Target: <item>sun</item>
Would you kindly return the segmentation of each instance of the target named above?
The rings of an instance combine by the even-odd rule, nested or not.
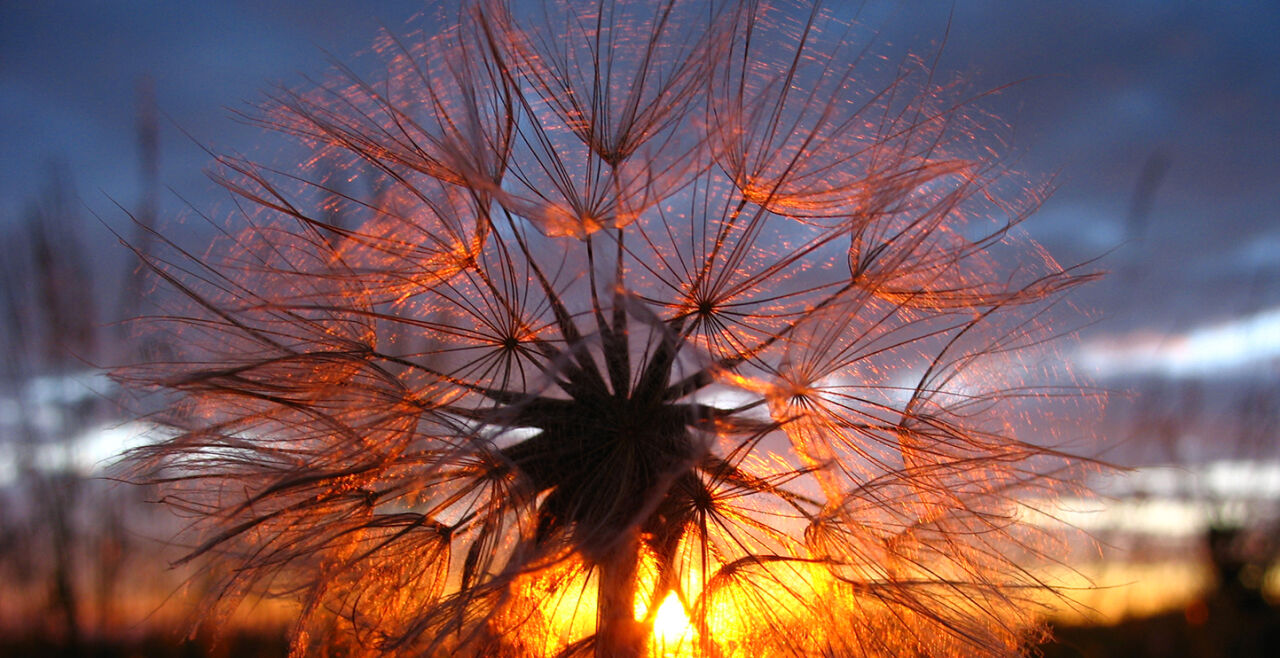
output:
[[[672,591],[660,605],[654,616],[652,631],[654,648],[658,650],[659,655],[668,656],[675,656],[681,650],[691,646],[695,632],[678,597]]]

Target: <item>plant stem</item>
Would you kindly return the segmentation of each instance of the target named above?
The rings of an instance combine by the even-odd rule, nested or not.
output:
[[[627,532],[601,561],[598,585],[595,658],[636,658],[644,654],[645,636],[641,623],[635,619],[634,606],[637,576],[640,554],[638,533],[634,529]]]

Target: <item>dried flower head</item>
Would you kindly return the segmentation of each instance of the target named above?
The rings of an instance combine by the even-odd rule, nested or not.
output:
[[[323,645],[358,652],[412,655],[706,656],[1015,653],[1029,639],[1024,598],[1036,579],[1019,566],[1036,548],[1015,522],[1017,497],[1049,483],[1063,459],[1032,435],[1048,360],[1036,360],[1051,332],[1043,315],[1079,278],[1009,230],[1038,206],[1038,189],[1022,186],[984,149],[985,129],[917,62],[888,67],[859,48],[851,27],[806,4],[782,1],[509,2],[474,0],[441,14],[433,33],[384,38],[376,48],[386,74],[370,79],[345,70],[308,91],[279,91],[255,119],[307,146],[310,159],[285,169],[222,157],[223,182],[241,200],[240,230],[204,258],[157,254],[148,262],[187,302],[150,325],[172,327],[177,359],[127,371],[124,376],[170,393],[173,437],[136,453],[134,463],[168,488],[167,499],[197,517],[204,534],[190,556],[213,556],[221,610],[248,594],[285,593],[301,601],[292,650],[302,656]]]

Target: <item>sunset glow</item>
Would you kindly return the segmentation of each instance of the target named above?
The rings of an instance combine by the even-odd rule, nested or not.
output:
[[[0,656],[145,656],[149,658],[1140,658],[1145,655],[1269,657],[1280,652],[1280,99],[1280,1],[1031,3],[808,0],[395,0],[99,2],[42,0],[0,3],[0,553]]]
[[[653,618],[653,645],[656,653],[662,656],[692,655],[692,646],[695,641],[695,632],[677,596],[673,592],[662,602]]]

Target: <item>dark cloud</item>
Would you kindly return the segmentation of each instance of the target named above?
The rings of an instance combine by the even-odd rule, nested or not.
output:
[[[1124,2],[1032,3],[987,2],[956,9],[948,61],[989,85],[1024,79],[1001,98],[1003,115],[1013,120],[1026,141],[1027,161],[1037,168],[1061,167],[1060,190],[1031,228],[1056,251],[1082,256],[1113,238],[1118,249],[1104,262],[1117,273],[1092,294],[1106,313],[1123,324],[1158,324],[1185,331],[1209,319],[1280,303],[1279,287],[1280,251],[1269,252],[1257,245],[1274,244],[1280,223],[1280,160],[1275,154],[1280,135],[1280,12],[1280,6],[1270,3]],[[1144,174],[1157,159],[1164,167],[1156,185],[1144,185]]]
[[[230,109],[257,98],[266,85],[324,71],[327,66],[325,51],[341,57],[366,48],[379,26],[397,27],[423,5],[414,2],[380,3],[376,11],[368,12],[361,3],[206,2],[192,0],[99,2],[50,0],[30,3],[4,3],[0,11],[0,140],[6,146],[0,166],[0,209],[11,222],[44,162],[63,161],[72,169],[89,207],[105,208],[104,193],[126,202],[136,197],[135,127],[138,85],[145,77],[153,81],[159,109],[177,124],[163,126],[164,181],[186,191],[201,186],[200,171],[207,157],[179,132],[179,128],[216,149],[251,150],[256,132],[229,120]]]

